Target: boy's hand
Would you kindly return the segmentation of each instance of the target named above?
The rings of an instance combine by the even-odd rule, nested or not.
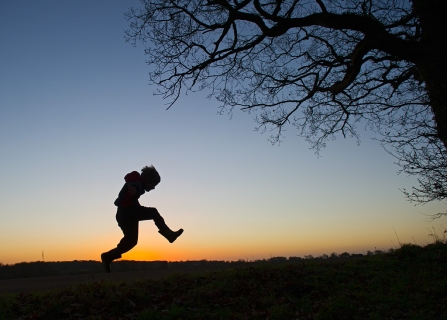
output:
[[[132,186],[130,186],[129,188],[128,186],[128,192],[130,196],[131,194],[131,196],[136,194],[136,188]]]

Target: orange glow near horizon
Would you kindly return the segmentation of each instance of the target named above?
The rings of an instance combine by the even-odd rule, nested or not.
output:
[[[122,260],[149,261],[172,261],[203,260],[236,261],[240,259],[251,261],[266,259],[277,256],[283,257],[312,255],[316,257],[325,254],[349,252],[347,253],[365,253],[369,250],[386,250],[399,247],[399,243],[415,243],[422,246],[432,242],[427,236],[427,232],[422,228],[420,232],[416,229],[406,232],[398,231],[399,241],[392,230],[373,233],[346,233],[331,231],[321,235],[288,232],[282,236],[272,233],[267,237],[254,240],[250,238],[242,239],[232,239],[207,236],[208,241],[203,241],[193,232],[185,233],[185,237],[171,244],[152,230],[147,228],[142,228],[141,236],[136,247],[123,255]],[[99,261],[101,253],[112,249],[119,241],[122,236],[119,229],[112,233],[88,238],[84,238],[76,242],[61,239],[60,241],[43,241],[38,244],[24,241],[17,241],[15,247],[5,247],[0,258],[0,262],[4,264],[13,264],[23,262],[33,262],[42,260],[42,248],[44,248],[45,262],[58,261],[88,260]]]
[[[121,261],[122,260],[126,260],[145,261],[151,261],[164,260],[160,254],[156,252],[152,251],[148,251],[140,249],[135,249],[137,250],[132,250],[122,255]]]

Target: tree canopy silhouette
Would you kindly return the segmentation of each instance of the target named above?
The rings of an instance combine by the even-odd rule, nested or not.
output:
[[[134,44],[143,42],[150,67],[150,82],[157,85],[157,93],[169,100],[169,107],[176,102],[182,92],[205,89],[220,102],[220,112],[230,112],[235,108],[255,113],[259,130],[272,129],[271,142],[279,142],[286,126],[295,126],[299,134],[309,141],[317,153],[329,141],[340,135],[358,138],[359,126],[375,131],[385,149],[395,157],[403,172],[418,177],[419,185],[410,191],[403,190],[409,199],[418,203],[445,199],[447,195],[447,98],[446,66],[447,50],[446,22],[447,1],[443,0],[161,0],[142,0],[142,8],[132,8],[126,13],[130,27],[126,32],[127,40]]]

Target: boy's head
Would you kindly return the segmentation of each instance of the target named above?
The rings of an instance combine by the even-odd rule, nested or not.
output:
[[[151,165],[150,167],[146,166],[141,169],[141,178],[144,182],[146,191],[149,191],[155,188],[155,186],[159,184],[161,180],[160,176],[156,169]]]

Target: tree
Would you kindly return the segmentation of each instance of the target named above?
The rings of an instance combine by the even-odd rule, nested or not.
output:
[[[339,255],[337,253],[333,252],[332,254],[331,252],[330,258],[332,259],[339,258]]]
[[[157,85],[157,93],[168,99],[169,109],[185,91],[206,90],[220,102],[220,112],[231,112],[236,108],[255,113],[259,130],[272,129],[272,143],[280,142],[286,127],[293,125],[317,153],[331,140],[338,136],[359,138],[358,126],[375,131],[385,149],[396,158],[402,172],[418,177],[419,185],[410,191],[403,190],[409,200],[420,203],[447,198],[447,80],[447,64],[443,61],[447,56],[444,14],[447,10],[447,0],[184,0],[142,0],[142,8],[131,8],[126,14],[130,24],[126,39],[134,44],[141,42],[145,44],[150,70],[150,83]]]
[[[348,258],[352,255],[351,254],[347,252],[343,252],[343,253],[339,255],[339,258]]]

